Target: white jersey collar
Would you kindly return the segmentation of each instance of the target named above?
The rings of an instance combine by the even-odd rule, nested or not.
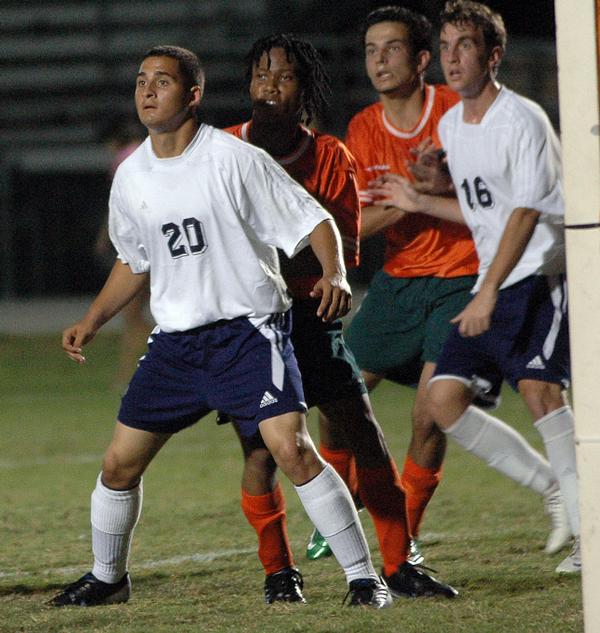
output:
[[[183,159],[192,152],[197,145],[201,142],[201,137],[205,135],[206,127],[204,124],[200,124],[199,129],[181,154],[171,157],[163,158],[157,157],[153,150],[150,135],[147,139],[148,143],[147,147],[149,156],[153,160],[162,162],[175,161]]]

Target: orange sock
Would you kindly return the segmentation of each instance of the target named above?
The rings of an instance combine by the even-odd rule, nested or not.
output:
[[[279,482],[271,493],[258,496],[249,495],[242,488],[242,498],[241,503],[242,509],[248,521],[255,530],[258,537],[258,555],[267,575],[294,565],[294,561],[289,542],[286,525],[285,500]]]
[[[384,573],[389,576],[395,572],[398,566],[406,561],[409,544],[409,534],[406,516],[406,505],[405,496],[400,483],[400,476],[394,461],[390,458],[389,464],[375,468],[367,468],[357,465],[357,471],[360,497],[371,516],[375,527],[384,564]]]
[[[441,468],[437,469],[424,468],[416,464],[411,457],[407,455],[405,462],[401,480],[402,486],[406,494],[406,503],[409,526],[411,534],[416,537],[419,531],[425,509],[434,493],[441,479]]]
[[[356,470],[356,464],[354,456],[351,450],[347,449],[331,449],[320,443],[319,451],[322,457],[329,463],[330,463],[346,484],[353,498],[356,498],[358,491],[358,486]]]

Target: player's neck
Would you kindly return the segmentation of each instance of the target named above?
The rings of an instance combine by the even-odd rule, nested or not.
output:
[[[296,119],[272,119],[268,120],[260,118],[253,118],[249,132],[249,139],[252,144],[265,150],[273,157],[283,157],[292,153],[299,143],[302,134],[300,126]]]
[[[490,78],[476,94],[472,95],[461,95],[463,106],[463,122],[474,125],[480,124],[489,108],[491,107],[501,90],[501,86],[494,80]]]
[[[421,118],[426,96],[425,89],[425,84],[421,83],[408,93],[403,91],[397,91],[393,93],[380,94],[380,99],[384,109],[387,119],[397,128],[408,131],[413,129],[418,123]]]
[[[159,158],[172,158],[181,155],[190,143],[198,131],[199,125],[195,118],[191,117],[184,121],[177,129],[171,130],[149,130],[153,152]]]

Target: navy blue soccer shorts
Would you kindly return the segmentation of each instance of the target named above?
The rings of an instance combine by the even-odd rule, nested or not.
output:
[[[183,332],[168,333],[155,330],[150,337],[148,351],[141,361],[122,400],[118,418],[121,423],[131,427],[157,433],[174,433],[194,423],[212,410],[223,411],[239,421],[242,435],[249,436],[255,434],[262,420],[294,411],[305,412],[306,408],[300,375],[290,339],[291,316],[289,311],[260,319],[241,318],[225,320]]]
[[[459,380],[472,389],[477,396],[490,404],[497,402],[503,378],[516,390],[519,380],[528,379],[560,384],[566,388],[570,381],[569,335],[568,329],[566,280],[564,275],[550,276],[531,276],[499,292],[489,330],[476,337],[462,337],[455,326],[444,346],[431,382],[451,378]]]

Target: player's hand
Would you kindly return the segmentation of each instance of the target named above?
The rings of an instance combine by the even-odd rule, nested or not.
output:
[[[321,318],[324,322],[328,322],[344,316],[349,312],[352,306],[352,294],[351,289],[344,274],[339,273],[332,275],[324,275],[315,285],[309,296],[313,298],[321,298],[320,304],[317,310],[317,316]]]
[[[388,173],[374,180],[369,183],[369,193],[376,198],[376,204],[393,206],[409,213],[415,213],[421,211],[421,195],[407,179],[396,174]]]
[[[464,310],[451,320],[451,323],[458,324],[460,334],[465,337],[473,337],[482,334],[489,329],[492,315],[496,304],[497,296],[497,291],[487,290],[480,290],[475,296],[467,305]]]
[[[79,364],[85,363],[85,358],[82,354],[82,350],[83,346],[93,339],[97,330],[83,320],[76,323],[63,331],[62,338],[62,348],[71,359]]]
[[[421,142],[417,148],[411,149],[411,153],[415,159],[414,162],[407,161],[406,165],[414,179],[413,186],[416,191],[433,195],[446,195],[454,192],[454,187],[450,176],[444,151],[436,147],[430,137]]]

